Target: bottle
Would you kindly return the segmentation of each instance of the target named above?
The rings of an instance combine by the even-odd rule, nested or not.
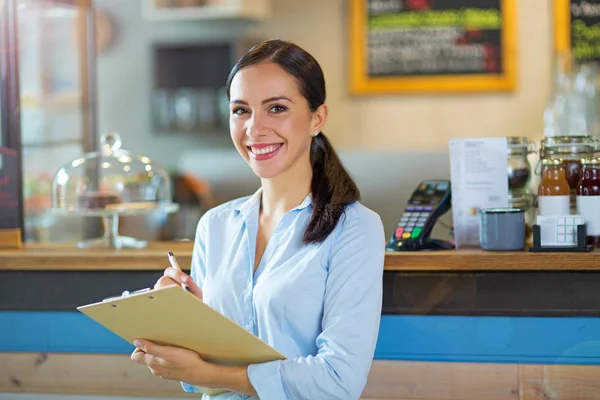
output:
[[[586,224],[587,239],[587,243],[596,246],[600,246],[600,159],[594,158],[582,160],[582,172],[577,191],[576,203],[577,205],[577,214],[582,215]]]
[[[566,179],[566,172],[562,159],[542,159],[542,174],[541,181],[538,188],[539,215],[570,215],[570,187]]]

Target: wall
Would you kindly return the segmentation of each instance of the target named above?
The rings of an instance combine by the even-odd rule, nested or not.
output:
[[[142,2],[138,0],[94,0],[95,7],[108,13],[115,27],[115,41],[98,58],[97,74],[98,88],[98,132],[116,131],[122,136],[124,148],[153,158],[169,168],[176,165],[180,152],[188,148],[231,147],[229,136],[225,134],[217,134],[201,137],[183,133],[163,134],[152,132],[150,111],[153,76],[152,45],[158,43],[179,43],[226,38],[234,38],[247,28],[248,24],[181,22],[147,22],[142,14]]]
[[[372,149],[446,150],[448,139],[455,137],[500,136],[517,136],[540,137],[542,129],[542,113],[549,91],[551,63],[551,2],[547,0],[518,1],[518,87],[514,93],[467,95],[405,95],[350,97],[347,91],[347,13],[345,0],[330,0],[278,1],[272,0],[273,18],[260,25],[197,22],[183,23],[148,22],[143,19],[140,0],[95,0],[97,7],[110,13],[117,25],[117,38],[112,48],[100,56],[98,66],[100,131],[116,130],[126,137],[125,146],[154,157],[171,166],[182,150],[192,148],[230,147],[225,134],[218,139],[194,138],[180,134],[159,136],[150,129],[149,102],[152,74],[150,46],[153,40],[195,40],[221,36],[231,37],[250,27],[250,35],[266,38],[279,37],[296,42],[314,54],[322,65],[327,79],[330,116],[325,131],[339,148]]]
[[[383,222],[386,236],[390,236],[395,228],[409,196],[422,179],[449,179],[449,160],[447,151],[414,152],[398,150],[393,151],[341,149],[339,153],[340,158],[356,182],[361,191],[361,202],[379,214]],[[258,189],[260,182],[252,171],[235,151],[225,150],[190,150],[183,153],[178,164],[180,168],[202,176],[210,185],[214,196],[221,201],[243,196],[252,193]],[[447,229],[439,224],[434,228],[433,236],[442,239],[450,239]],[[447,224],[452,224],[451,211],[440,219]],[[214,168],[218,163],[220,168]]]
[[[532,0],[518,1],[518,89],[512,94],[460,95],[403,95],[368,97],[349,97],[347,90],[347,28],[345,22],[347,16],[345,0],[306,0],[304,1],[272,1],[275,17],[260,28],[260,32],[267,37],[280,37],[296,42],[315,55],[325,71],[328,87],[328,102],[331,109],[327,132],[337,146],[365,149],[414,149],[421,150],[446,149],[448,139],[457,137],[500,136],[542,136],[542,112],[548,95],[550,82],[552,34],[551,23],[551,0]],[[311,21],[309,28],[306,21]]]
[[[323,67],[327,80],[330,112],[325,131],[342,154],[342,158],[361,187],[364,203],[381,215],[388,235],[392,232],[403,204],[419,181],[428,178],[448,178],[448,140],[455,137],[502,136],[526,136],[539,139],[542,131],[542,113],[549,91],[551,64],[551,2],[544,0],[518,1],[518,87],[514,93],[501,93],[462,95],[403,95],[352,97],[347,92],[347,13],[345,0],[317,0],[293,1],[271,0],[273,16],[269,21],[257,25],[245,24],[193,22],[181,23],[149,22],[143,19],[141,2],[134,0],[95,0],[97,7],[108,12],[117,24],[117,35],[114,45],[100,56],[98,61],[100,131],[115,130],[122,134],[125,147],[152,157],[167,166],[191,170],[209,181],[218,196],[224,200],[253,192],[259,183],[231,146],[228,135],[223,134],[207,138],[179,134],[163,135],[153,133],[150,124],[149,99],[152,82],[151,44],[156,40],[188,41],[208,39],[221,36],[232,37],[243,32],[252,37],[267,38],[278,37],[296,42],[315,55]],[[438,236],[446,237],[446,229],[439,228]]]

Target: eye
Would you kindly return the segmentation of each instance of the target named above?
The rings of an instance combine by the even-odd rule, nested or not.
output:
[[[232,110],[232,114],[239,115],[243,114],[248,112],[248,110],[244,108],[241,107],[237,107]]]
[[[273,105],[272,107],[271,105],[270,111],[274,113],[279,113],[283,112],[287,110],[287,107],[280,105]]]

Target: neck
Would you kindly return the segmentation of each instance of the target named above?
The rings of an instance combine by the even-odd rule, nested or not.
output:
[[[311,190],[312,174],[312,168],[309,162],[302,162],[299,159],[296,164],[284,172],[273,178],[267,179],[262,179],[262,190],[261,213],[264,217],[281,216],[301,204],[304,199],[308,196]]]

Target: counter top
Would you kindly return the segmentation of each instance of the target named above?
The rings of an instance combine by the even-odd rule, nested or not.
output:
[[[148,270],[162,270],[168,267],[167,252],[173,252],[183,269],[191,264],[191,257],[193,242],[151,242],[146,249],[125,249],[121,250],[111,249],[77,249],[74,244],[66,243],[26,244],[23,249],[7,250],[0,250],[0,270]]]
[[[411,270],[420,271],[511,271],[515,270],[538,271],[546,271],[600,270],[600,250],[595,250],[587,253],[573,252],[562,252],[534,253],[526,251],[506,252],[485,251],[478,249],[459,249],[425,252],[386,253],[385,269],[389,271],[407,271]]]
[[[166,252],[173,251],[182,266],[190,265],[193,242],[154,242],[144,249],[109,250],[105,249],[83,250],[75,248],[73,244],[54,243],[38,244],[28,244],[24,249],[14,250],[0,250],[0,270],[162,270],[168,266]],[[490,252],[477,249],[461,249],[425,252],[386,253],[385,267],[386,271],[500,271],[523,270],[533,271],[548,270],[560,271],[585,270],[600,270],[600,250],[587,253],[530,253],[526,251],[516,252]]]

